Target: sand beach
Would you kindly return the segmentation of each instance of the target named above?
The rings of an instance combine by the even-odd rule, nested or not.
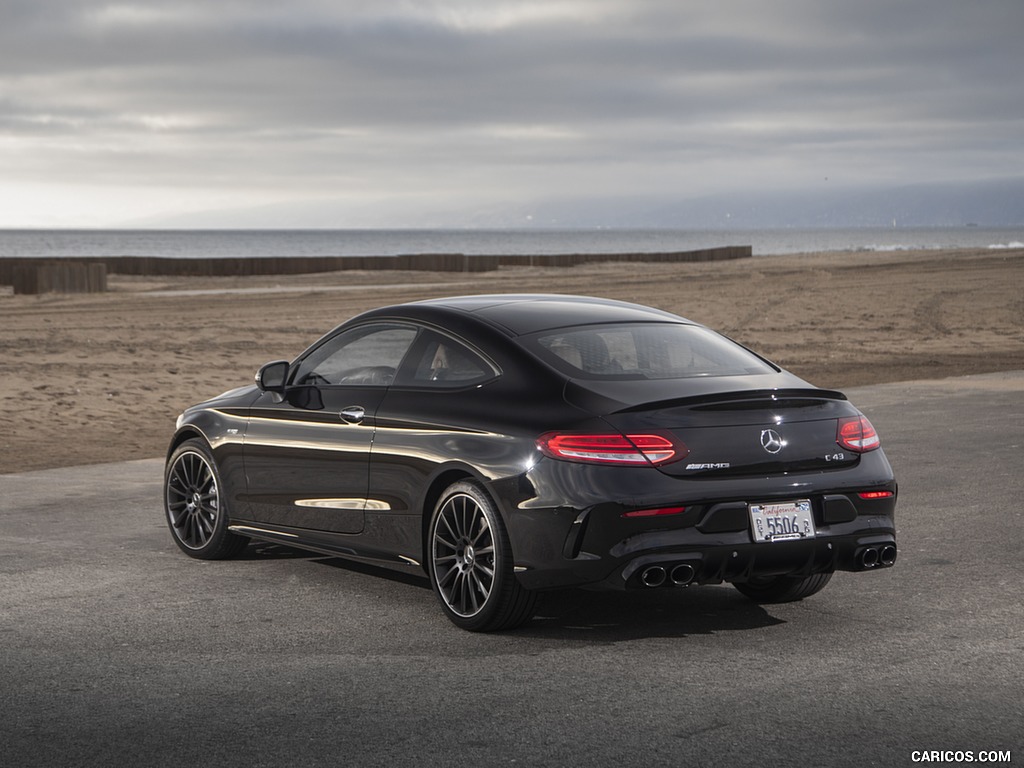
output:
[[[294,357],[321,334],[358,312],[385,304],[454,294],[548,292],[601,296],[652,305],[716,328],[819,386],[838,388],[1024,368],[1024,248],[879,252],[849,252],[763,257],[708,263],[601,263],[566,268],[512,267],[484,273],[351,271],[306,275],[227,278],[110,276],[106,294],[25,296],[0,288],[0,473],[162,456],[172,433],[176,415],[187,405],[250,382],[257,367],[268,360]]]

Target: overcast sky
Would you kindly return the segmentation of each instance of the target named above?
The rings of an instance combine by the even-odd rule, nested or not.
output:
[[[181,0],[111,3],[88,0],[0,0],[0,227],[107,226],[153,222],[344,226],[429,224],[433,212],[473,211],[550,199],[697,197],[735,191],[832,189],[874,184],[971,181],[1024,174],[1024,0],[535,0],[409,0]]]

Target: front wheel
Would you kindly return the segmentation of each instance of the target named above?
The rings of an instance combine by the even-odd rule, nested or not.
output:
[[[235,555],[245,547],[248,539],[229,531],[225,494],[211,451],[205,442],[196,437],[184,442],[175,449],[167,463],[165,474],[164,495],[166,517],[174,542],[189,556],[200,559],[224,559]]]
[[[533,617],[537,594],[522,587],[515,578],[512,550],[505,528],[495,506],[481,486],[474,482],[464,481],[453,484],[442,495],[431,518],[428,537],[428,568],[431,584],[448,618],[459,627],[471,631],[487,632],[514,628]]]
[[[832,572],[803,577],[791,577],[787,576],[769,577],[757,577],[749,581],[734,583],[735,588],[750,599],[760,603],[780,603],[797,601],[815,594],[823,589],[831,580]]]

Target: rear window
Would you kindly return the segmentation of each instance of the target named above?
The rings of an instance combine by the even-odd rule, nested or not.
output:
[[[739,345],[708,329],[697,325],[667,324],[630,324],[578,327],[546,332],[529,337],[523,341],[536,355],[572,378],[629,379],[667,379],[775,373],[777,369]]]

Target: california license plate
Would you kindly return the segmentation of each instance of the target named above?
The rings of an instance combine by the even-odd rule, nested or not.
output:
[[[810,500],[798,500],[787,502],[748,505],[754,542],[770,542],[811,538],[815,536],[812,508]]]

